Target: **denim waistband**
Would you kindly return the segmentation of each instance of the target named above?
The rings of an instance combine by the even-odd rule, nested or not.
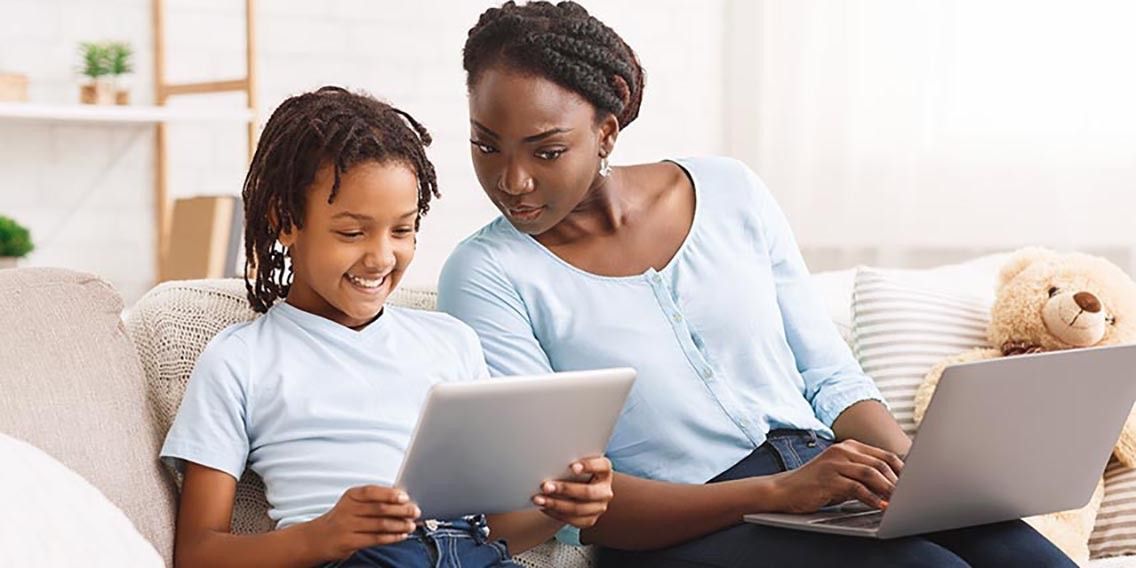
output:
[[[426,537],[443,536],[470,536],[480,544],[487,543],[490,531],[485,514],[465,516],[459,519],[445,520],[428,519],[420,522],[412,536]]]
[[[832,443],[828,440],[818,437],[815,431],[807,430],[774,429],[768,433],[766,442],[775,452],[785,470],[792,470],[800,467],[816,456]]]
[[[766,439],[780,438],[790,438],[800,440],[807,443],[815,443],[819,438],[815,431],[810,430],[788,429],[774,429],[767,432]]]

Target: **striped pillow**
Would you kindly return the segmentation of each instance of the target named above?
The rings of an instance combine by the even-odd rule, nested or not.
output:
[[[1113,458],[1105,471],[1105,495],[1090,538],[1089,545],[1091,557],[1096,558],[1136,554],[1136,469],[1126,468]]]
[[[930,289],[926,278],[910,279],[904,275],[911,271],[894,271],[860,267],[854,280],[852,314],[852,345],[855,354],[865,372],[873,378],[901,427],[910,435],[916,431],[913,417],[915,393],[928,371],[941,360],[973,348],[987,346],[986,331],[989,319],[990,300],[971,298],[946,292],[947,288]]]

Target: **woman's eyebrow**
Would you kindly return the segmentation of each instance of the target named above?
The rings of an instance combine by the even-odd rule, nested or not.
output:
[[[523,138],[523,141],[527,143],[536,142],[557,134],[567,133],[572,131],[573,129],[556,127],[534,135]]]
[[[522,142],[529,143],[536,142],[557,134],[568,133],[573,130],[570,128],[555,127],[540,133],[525,137]],[[477,129],[489,137],[496,139],[501,138],[498,134],[474,120],[470,120],[471,124]]]
[[[499,135],[490,129],[479,123],[475,120],[470,120],[472,125],[486,135],[492,138],[497,139],[499,138]]]

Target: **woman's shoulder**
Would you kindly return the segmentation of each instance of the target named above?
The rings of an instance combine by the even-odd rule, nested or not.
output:
[[[534,251],[531,244],[523,241],[529,237],[520,233],[503,217],[499,216],[493,221],[489,223],[460,242],[450,254],[442,269],[440,284],[448,279],[456,279],[461,280],[481,276],[497,276],[510,272],[512,267]]]
[[[756,184],[761,184],[760,177],[744,162],[731,156],[706,156],[679,158],[669,160],[686,171],[698,181],[705,183],[724,184],[750,186]]]
[[[668,161],[685,171],[695,188],[699,210],[715,214],[738,214],[747,215],[762,208],[764,202],[768,200],[768,191],[763,181],[745,162],[731,157],[721,156],[704,156],[698,157],[673,159]]]

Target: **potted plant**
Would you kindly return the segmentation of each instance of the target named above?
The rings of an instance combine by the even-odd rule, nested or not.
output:
[[[18,259],[25,256],[32,251],[34,247],[31,241],[29,231],[13,219],[0,215],[0,269],[15,267]]]
[[[130,44],[125,42],[111,42],[106,44],[107,56],[109,63],[109,72],[113,79],[116,104],[121,105],[129,104],[129,88],[122,83],[122,76],[133,72],[133,50]]]
[[[110,61],[108,57],[108,50],[105,44],[94,42],[81,42],[80,47],[80,54],[82,61],[80,72],[89,79],[88,83],[81,86],[80,101],[85,104],[113,104],[115,96],[113,86],[107,79],[110,72]]]

